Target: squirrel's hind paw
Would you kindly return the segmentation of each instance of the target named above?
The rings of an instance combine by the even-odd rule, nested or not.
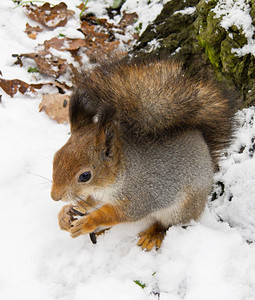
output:
[[[160,223],[156,222],[150,227],[144,231],[139,234],[140,239],[139,240],[137,244],[139,247],[140,245],[142,249],[150,252],[155,245],[156,249],[159,249],[165,236],[166,232],[166,230]]]

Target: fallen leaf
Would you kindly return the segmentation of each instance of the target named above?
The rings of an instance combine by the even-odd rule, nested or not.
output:
[[[109,34],[102,32],[94,30],[97,28],[93,25],[92,25],[86,21],[82,21],[80,29],[81,31],[85,36],[86,41],[89,41],[94,42],[99,39],[103,40],[107,40],[109,38]]]
[[[30,58],[34,60],[37,66],[40,73],[57,78],[58,77],[66,72],[68,65],[66,59],[59,58],[55,56],[52,55],[49,51],[45,50],[42,50],[35,53],[20,54],[17,59],[16,64],[20,64],[22,67],[22,63],[21,58]]]
[[[79,6],[76,7],[78,8],[82,11],[83,9],[84,11],[88,9],[87,5],[85,8],[85,3],[82,2]]]
[[[51,82],[43,83],[43,85],[47,85],[56,86],[60,91],[61,94],[62,92],[62,95],[65,90],[70,90],[71,88],[71,86],[69,86],[65,83],[63,82],[53,81],[55,82]]]
[[[44,95],[43,94],[41,103],[39,105],[39,111],[45,111],[45,112],[51,119],[55,120],[59,123],[68,123],[69,121],[69,104],[70,96],[57,93],[58,94],[52,94]]]
[[[85,21],[91,25],[95,25],[96,26],[101,27],[101,31],[104,27],[104,29],[109,29],[114,27],[116,26],[112,23],[110,23],[104,18],[98,18],[94,15],[91,15],[91,13],[88,13],[88,14],[82,17],[82,21]]]
[[[63,51],[68,51],[77,50],[81,47],[84,47],[86,44],[85,40],[78,38],[73,39],[65,37],[60,39],[56,37],[53,38],[44,42],[45,49],[49,49],[51,47],[58,50]]]
[[[78,55],[81,54],[77,51],[79,50],[77,50],[70,51],[71,54],[74,60],[79,63],[80,67],[83,67],[83,55]],[[69,66],[70,68],[70,64],[69,62]]]
[[[92,63],[95,63],[102,60],[103,58],[106,59],[112,58],[113,56],[116,57],[117,53],[119,57],[123,57],[127,55],[127,52],[123,51],[118,51],[119,43],[121,42],[117,41],[113,41],[115,42],[108,42],[102,45],[98,44],[86,49],[86,55],[88,55]],[[115,52],[116,50],[116,54]]]
[[[135,22],[138,18],[138,16],[135,12],[133,13],[126,13],[126,11],[123,11],[123,15],[120,21],[119,22],[119,26],[122,28],[124,28],[135,23]]]
[[[51,86],[56,86],[54,87],[58,88],[60,94],[64,94],[65,92],[66,91],[71,89],[71,87],[64,83],[61,83],[57,81],[53,81],[55,82],[49,82],[33,84],[30,84],[31,87],[35,89],[40,89],[44,86],[50,85]]]
[[[38,26],[34,27],[30,26],[27,22],[26,25],[25,33],[27,33],[28,37],[32,39],[36,39],[36,37],[38,33],[43,31],[43,29],[42,28]]]
[[[76,6],[81,10],[83,10],[85,5],[83,2],[82,3],[81,2],[79,6]]]
[[[35,88],[23,81],[18,79],[8,80],[0,78],[0,86],[9,96],[13,97],[18,91],[23,94],[30,92],[35,93],[36,93]]]
[[[71,17],[75,12],[67,9],[67,5],[63,2],[60,3],[52,7],[50,5],[47,1],[46,3],[41,6],[34,5],[34,4],[24,6],[26,7],[26,15],[33,20],[38,22],[43,25],[50,28],[54,28],[60,26],[65,26],[69,17]]]
[[[44,86],[48,85],[57,87],[59,91],[59,92],[63,94],[66,90],[70,90],[72,88],[70,87],[64,83],[56,82],[58,81],[33,84],[29,84],[25,82],[18,79],[16,79],[8,80],[0,78],[0,86],[6,93],[12,97],[19,91],[19,92],[23,94],[27,94],[31,91],[34,95],[36,92],[36,90],[40,89]]]
[[[117,26],[112,23],[108,23],[107,19],[101,19],[96,17],[90,13],[82,17],[83,21],[79,30],[84,34],[86,43],[85,50],[85,54],[88,55],[92,62],[98,62],[98,57],[106,59],[113,57],[113,51],[116,56],[116,51],[120,52],[119,51],[120,40],[116,38],[116,34],[121,35],[125,35],[125,31],[127,26],[134,23],[136,18],[138,18],[137,14],[133,13],[129,14],[124,12],[123,16],[121,20]],[[133,41],[131,38],[130,40],[122,42],[128,45]],[[128,54],[124,50],[119,56]],[[134,36],[133,39],[138,38],[138,36]]]
[[[61,54],[56,56],[52,49],[55,49],[59,51],[69,51],[75,61],[82,67],[84,62],[83,59],[83,53],[89,57],[92,63],[96,63],[99,60],[111,58],[117,55],[120,57],[125,56],[128,52],[119,51],[120,40],[115,36],[125,35],[125,30],[128,25],[133,23],[137,17],[136,13],[129,14],[125,12],[124,13],[121,20],[118,25],[108,22],[108,20],[104,18],[98,18],[90,13],[83,15],[81,20],[83,20],[79,29],[84,35],[84,39],[78,38],[71,39],[62,35],[45,41],[43,45],[39,45],[39,50],[35,53],[22,54],[17,56],[16,64],[23,66],[22,58],[30,58],[34,60],[40,73],[57,78],[68,70],[73,72],[72,76],[75,76],[76,67],[65,59],[61,58]],[[32,4],[26,6],[29,17],[41,23],[41,24],[49,26],[48,22],[54,20],[55,23],[52,27],[64,25],[61,22],[56,25],[57,21],[61,19],[62,14],[66,16],[66,18],[74,13],[73,11],[68,11],[65,3],[61,2],[60,4],[51,7],[49,3],[46,3],[40,7]],[[35,39],[36,35],[32,30],[34,28],[27,24],[27,32],[31,32],[30,37]],[[127,46],[134,41],[131,37],[129,41],[123,41]]]
[[[85,36],[85,41],[86,43],[85,48],[85,52],[90,58],[91,59],[96,62],[99,56],[101,58],[103,57],[106,58],[112,56],[112,52],[118,48],[120,43],[118,40],[115,40],[115,37],[112,32],[108,31],[108,33],[99,31],[98,26],[92,25],[88,22],[84,20],[81,24],[81,28],[80,29],[83,33]]]

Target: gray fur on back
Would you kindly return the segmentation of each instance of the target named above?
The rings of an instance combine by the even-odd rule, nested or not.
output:
[[[139,146],[130,145],[123,140],[124,145],[125,169],[124,174],[120,180],[125,182],[117,193],[117,197],[121,200],[125,196],[129,201],[127,208],[127,216],[134,221],[142,218],[154,212],[173,206],[183,200],[179,197],[185,190],[190,189],[197,191],[203,191],[203,194],[207,195],[211,188],[213,172],[212,162],[208,147],[199,131],[195,130],[180,133],[176,133],[166,141],[157,142],[151,146],[147,145]]]

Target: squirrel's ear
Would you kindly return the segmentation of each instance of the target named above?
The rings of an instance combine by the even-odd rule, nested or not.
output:
[[[108,159],[113,157],[113,148],[114,144],[115,134],[114,126],[111,124],[107,124],[104,129],[105,141],[105,146],[104,155],[105,159]]]

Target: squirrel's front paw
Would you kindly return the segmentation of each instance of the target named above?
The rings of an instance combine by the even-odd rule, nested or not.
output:
[[[63,230],[69,231],[71,227],[71,222],[75,220],[74,215],[74,213],[72,211],[73,205],[72,205],[68,204],[70,205],[65,205],[60,211],[58,215],[58,220],[60,229]]]
[[[75,238],[81,235],[93,232],[96,227],[98,227],[94,224],[93,219],[90,215],[86,215],[88,216],[83,217],[78,220],[75,220],[71,222],[71,227],[70,229],[71,237]]]

